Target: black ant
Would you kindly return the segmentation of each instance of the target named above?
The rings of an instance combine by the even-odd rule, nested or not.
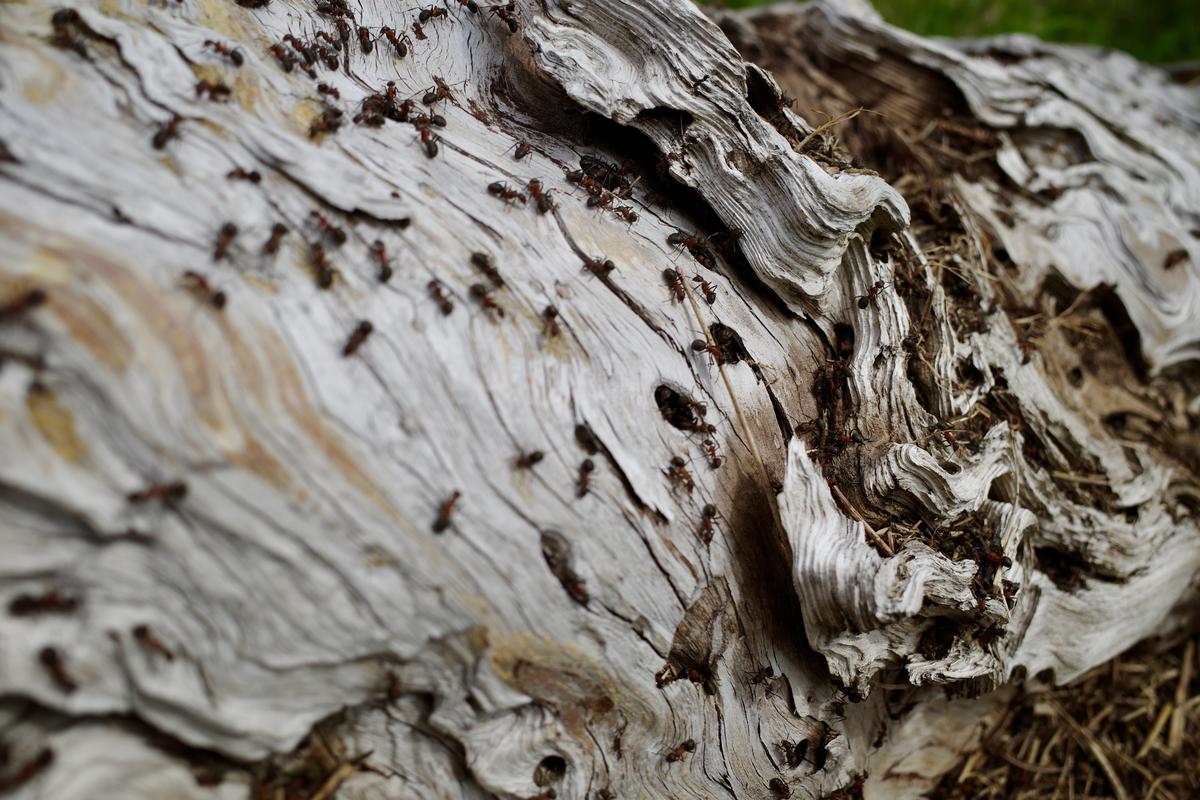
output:
[[[519,455],[514,461],[514,466],[518,469],[530,469],[538,463],[542,461],[544,457],[544,452],[537,450]]]
[[[512,188],[503,182],[497,181],[492,183],[487,187],[487,191],[491,194],[511,204],[518,201],[523,204],[525,203],[525,197],[518,191]]]
[[[156,149],[163,149],[169,141],[178,136],[178,127],[182,120],[180,116],[176,114],[159,128],[154,135],[152,139],[152,146]]]
[[[481,283],[471,284],[469,289],[471,296],[477,299],[484,309],[494,313],[501,318],[505,316],[504,309],[496,303],[494,299],[490,296],[490,292],[487,286]]]
[[[263,247],[263,253],[269,255],[274,255],[278,250],[281,241],[288,231],[287,227],[281,223],[274,223],[270,236]]]
[[[362,51],[366,54],[370,54],[373,50],[373,42],[370,35],[370,31],[365,27],[360,26],[357,30],[357,35]]]
[[[410,43],[406,35],[398,34],[390,27],[384,26],[379,33],[385,37],[394,48],[398,57],[403,58],[407,56]]]
[[[347,239],[347,235],[343,229],[329,221],[321,212],[314,210],[310,212],[310,217],[321,231],[332,241],[335,246],[339,246],[345,243]]]
[[[577,498],[583,498],[590,492],[590,483],[591,475],[595,468],[594,462],[589,458],[580,463],[577,485]]]
[[[505,283],[494,263],[492,259],[488,254],[481,252],[475,252],[471,254],[470,263],[486,276],[493,285],[497,288],[503,288]]]
[[[707,504],[703,507],[702,514],[702,520],[700,532],[700,537],[704,544],[710,544],[714,534],[714,523],[717,516],[717,508],[712,504]]]

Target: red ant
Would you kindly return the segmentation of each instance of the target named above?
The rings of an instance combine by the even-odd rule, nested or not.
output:
[[[518,21],[515,17],[515,2],[510,2],[501,6],[496,6],[491,9],[508,27],[510,34],[514,34],[518,31],[519,27]]]
[[[548,305],[542,312],[544,323],[543,333],[547,338],[561,336],[561,329],[558,322],[559,311],[552,305]]]
[[[329,221],[321,212],[314,210],[310,212],[310,217],[328,238],[333,242],[335,246],[339,246],[345,243],[347,239],[347,235],[343,229]]]
[[[688,470],[684,459],[679,456],[674,456],[671,460],[668,470],[664,471],[675,487],[684,489],[690,495],[694,488],[694,483]]]
[[[591,474],[595,468],[594,462],[590,459],[584,459],[579,468],[579,473],[577,485],[577,498],[583,498],[590,492],[590,484]]]
[[[343,112],[339,109],[326,107],[315,121],[310,125],[309,136],[312,140],[324,134],[336,132],[342,123]]]
[[[703,440],[702,446],[710,463],[710,468],[717,469],[722,465],[723,460],[719,453],[716,443],[710,439]]]
[[[224,309],[227,302],[227,297],[224,291],[213,290],[207,279],[200,273],[191,270],[183,272],[183,283],[186,288],[203,301],[208,303],[218,310]]]
[[[0,320],[11,318],[24,313],[45,303],[49,297],[43,289],[35,288],[29,290],[19,297],[5,304],[0,307]]]
[[[239,231],[237,227],[234,223],[230,222],[224,224],[219,231],[212,259],[214,262],[219,261],[225,258],[228,252],[229,247]]]
[[[704,544],[710,544],[714,534],[714,523],[717,516],[717,508],[712,504],[707,504],[703,507],[702,514],[702,521],[700,533],[700,537]]]
[[[603,208],[612,206],[614,196],[608,192],[590,196],[587,202],[587,206],[591,208]]]
[[[67,670],[62,653],[56,647],[48,646],[42,649],[39,654],[39,660],[43,667],[47,670],[56,686],[65,693],[70,694],[77,690],[78,686]]]
[[[470,263],[486,276],[496,288],[503,288],[505,283],[494,263],[492,259],[488,254],[480,252],[474,252],[470,258]]]
[[[406,35],[396,33],[391,27],[386,26],[381,29],[380,33],[389,41],[396,51],[397,57],[402,58],[406,57],[409,51],[409,41]]]
[[[206,40],[204,46],[227,58],[236,67],[241,67],[244,62],[244,58],[239,49],[231,48],[223,43],[212,40]]]
[[[798,742],[794,743],[787,740],[780,740],[779,745],[785,754],[785,763],[790,769],[794,769],[798,768],[804,759],[809,744],[807,740],[802,740]]]
[[[433,299],[438,303],[440,309],[444,315],[448,315],[452,312],[454,307],[452,302],[447,295],[443,286],[438,280],[435,279],[430,281],[427,286]]]
[[[666,283],[671,291],[675,301],[681,303],[685,301],[686,297],[684,285],[681,277],[678,271],[668,268],[663,271],[662,275]]]
[[[264,254],[272,255],[277,252],[281,241],[288,231],[287,227],[281,223],[274,223],[270,236],[262,249]]]
[[[451,516],[461,496],[461,491],[455,490],[448,499],[443,502],[439,507],[438,514],[432,526],[432,530],[436,533],[442,533],[451,525]]]
[[[530,195],[536,202],[539,213],[544,214],[554,210],[555,206],[548,191],[543,190],[543,186],[541,181],[537,179],[531,179],[528,183],[526,187]]]
[[[472,14],[478,13],[478,6],[475,0],[458,0],[461,6],[465,6]]]
[[[882,280],[878,280],[870,287],[865,295],[857,296],[857,305],[859,309],[865,309],[872,304],[880,292],[886,287]]]
[[[432,105],[440,100],[453,99],[452,95],[447,84],[440,77],[432,76],[435,84],[435,89],[426,92],[422,98],[422,102],[426,105]]]
[[[672,162],[682,162],[682,156],[675,153],[668,153],[659,158],[657,165],[657,172],[660,177],[665,175],[669,169]]]
[[[527,156],[531,151],[531,147],[527,142],[521,141],[516,144],[514,150],[514,160],[520,160]]]
[[[350,30],[349,23],[344,19],[337,19],[335,23],[338,31],[340,42],[344,45],[348,45],[350,40],[351,31]]]
[[[147,624],[139,624],[132,629],[133,636],[138,643],[147,650],[153,653],[160,655],[170,661],[174,661],[175,655],[167,646],[152,630]]]
[[[156,149],[163,149],[169,141],[178,136],[178,127],[182,120],[180,116],[176,114],[159,128],[152,138],[152,146]]]
[[[695,741],[691,739],[687,739],[681,743],[666,755],[665,760],[669,763],[673,763],[679,761],[683,758],[685,753],[691,753],[695,751],[696,747]]]
[[[232,170],[226,174],[226,178],[230,180],[244,180],[256,184],[260,183],[261,179],[261,174],[255,170],[247,170],[239,167]]]
[[[792,796],[792,792],[787,783],[780,778],[776,777],[769,780],[768,787],[775,796],[783,800]]]
[[[9,613],[13,616],[26,616],[43,613],[72,613],[81,605],[78,598],[60,593],[57,589],[51,589],[40,595],[21,594],[14,598],[8,606]]]
[[[427,23],[431,19],[433,19],[446,16],[448,13],[446,9],[432,6],[422,10],[418,16],[418,21],[423,24]]]
[[[277,60],[285,73],[292,73],[296,62],[295,56],[281,43],[277,43],[270,46],[270,51]]]
[[[714,304],[716,300],[716,292],[714,286],[702,277],[697,275],[692,278],[693,282],[697,284],[707,303],[710,305]]]
[[[362,51],[366,54],[370,54],[373,49],[373,42],[370,36],[369,30],[365,27],[360,26],[357,30],[357,35]]]
[[[232,94],[232,90],[228,85],[219,82],[213,83],[206,80],[200,80],[195,84],[196,97],[207,95],[211,101],[217,102],[226,99]]]
[[[389,281],[393,274],[393,270],[389,263],[384,244],[381,240],[375,240],[371,246],[371,251],[379,267],[378,278],[380,281],[385,283]]]
[[[503,182],[497,181],[488,186],[487,191],[491,194],[511,204],[515,201],[525,204],[525,198],[518,190],[513,189]]]
[[[130,504],[139,504],[155,500],[159,500],[168,504],[182,500],[187,495],[188,489],[187,485],[179,481],[153,485],[141,490],[130,493],[126,497]]]
[[[478,300],[485,310],[490,311],[503,318],[505,315],[504,309],[500,306],[491,298],[489,290],[487,286],[481,283],[477,283],[470,286],[469,290],[472,297]]]
[[[327,289],[331,287],[334,279],[335,272],[329,263],[323,246],[319,243],[311,244],[311,252],[316,272],[316,279],[318,287],[322,289]]]
[[[515,459],[514,466],[518,469],[530,469],[538,463],[542,461],[544,457],[543,451],[536,450],[528,453],[523,453]]]
[[[374,330],[373,325],[370,321],[364,320],[359,323],[349,337],[342,350],[342,357],[350,357],[358,350]]]
[[[584,269],[598,276],[604,277],[616,269],[616,266],[611,260],[607,259],[602,260],[601,259],[584,259]]]
[[[627,223],[632,224],[636,222],[639,218],[638,214],[634,211],[632,207],[624,206],[616,207],[612,210],[624,219]]]
[[[691,345],[692,352],[706,352],[713,358],[715,363],[719,364],[723,363],[723,354],[720,348],[715,344],[710,344],[704,339],[695,339]]]

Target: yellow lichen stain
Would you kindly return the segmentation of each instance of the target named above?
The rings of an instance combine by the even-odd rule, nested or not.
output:
[[[298,134],[308,137],[313,124],[319,117],[321,112],[319,105],[312,100],[305,100],[295,104],[287,118],[290,124]],[[317,134],[313,139],[314,144],[320,144],[324,138],[324,134]]]
[[[241,33],[240,26],[232,17],[231,10],[234,4],[223,0],[199,0],[199,16],[202,24],[216,33],[226,36],[238,38]]]
[[[26,394],[26,405],[32,421],[46,442],[60,458],[71,463],[78,463],[87,456],[87,448],[76,429],[72,411],[60,403],[57,394],[43,384],[34,383]]]
[[[239,70],[233,82],[233,92],[235,100],[244,111],[254,112],[259,96],[259,83],[253,78],[253,73],[248,70]]]

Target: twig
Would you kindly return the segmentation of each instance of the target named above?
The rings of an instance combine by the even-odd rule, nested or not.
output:
[[[888,556],[894,556],[894,551],[888,545],[875,531],[847,499],[838,486],[834,485],[830,487],[834,493],[853,517],[862,524],[870,537]]]

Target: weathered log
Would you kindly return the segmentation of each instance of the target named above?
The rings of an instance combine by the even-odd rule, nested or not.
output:
[[[871,797],[918,796],[949,767],[1026,675],[1065,681],[1148,637],[1170,637],[1193,622],[1200,556],[1196,357],[1200,349],[1200,98],[1126,56],[1011,37],[975,42],[928,41],[884,25],[870,9],[823,3],[708,16],[684,0],[448,4],[444,7],[169,0],[60,9],[40,3],[6,6],[0,62],[0,554],[0,789],[31,797],[733,797],[818,796],[852,785]]]

